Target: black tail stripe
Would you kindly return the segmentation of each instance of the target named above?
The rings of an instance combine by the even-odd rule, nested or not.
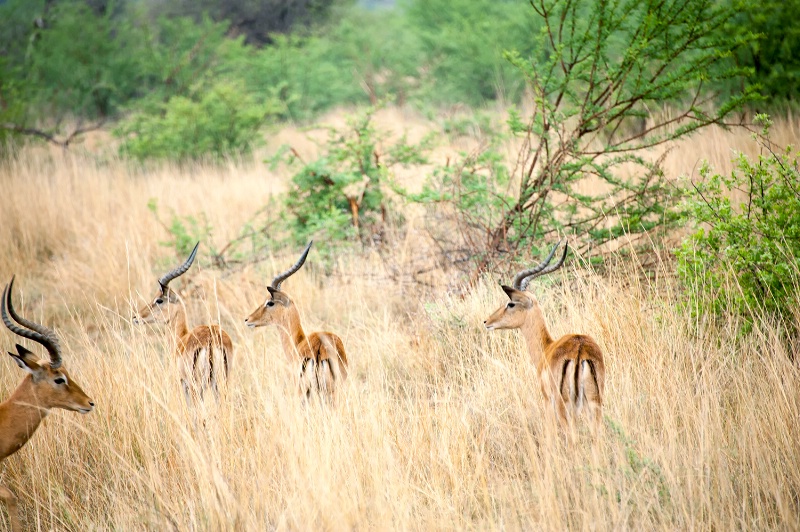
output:
[[[568,366],[571,361],[572,360],[566,359],[562,367],[562,373],[558,389],[563,399],[564,396],[564,385],[566,381],[566,375]]]
[[[209,359],[209,384],[214,383],[214,346],[213,344],[209,346],[209,351],[208,355]]]

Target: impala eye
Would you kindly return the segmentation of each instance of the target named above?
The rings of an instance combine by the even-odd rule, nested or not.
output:
[[[52,381],[56,384],[62,384],[66,383],[66,381],[63,377],[59,377],[53,380],[55,381]]]
[[[159,305],[163,304],[164,300],[162,298],[158,298],[155,300],[155,304]]]
[[[515,303],[511,302],[510,301],[507,305],[507,308],[513,308],[515,307]]]
[[[266,303],[266,304],[269,308],[270,307],[274,306],[275,302],[271,300]]]

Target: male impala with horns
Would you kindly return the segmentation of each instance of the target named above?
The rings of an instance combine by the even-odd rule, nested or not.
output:
[[[519,329],[522,333],[539,377],[544,398],[551,403],[562,426],[566,429],[570,419],[574,419],[585,410],[590,411],[596,429],[601,424],[605,371],[603,355],[597,343],[589,335],[569,334],[555,340],[550,335],[537,299],[526,289],[530,281],[559,269],[565,261],[568,250],[566,243],[560,260],[554,266],[550,264],[561,242],[554,246],[546,259],[536,267],[519,272],[515,277],[511,286],[501,285],[510,300],[492,314],[484,323],[488,330],[505,329]]]
[[[275,324],[281,337],[284,351],[289,358],[296,361],[300,369],[299,376],[300,394],[308,399],[312,393],[318,393],[321,397],[329,396],[334,398],[347,376],[347,358],[342,341],[336,334],[329,332],[316,332],[306,335],[302,327],[297,307],[288,294],[281,290],[281,284],[300,269],[304,263],[313,242],[309,242],[298,261],[286,271],[276,276],[268,288],[269,296],[245,321],[246,325],[252,328]]]
[[[200,325],[190,330],[187,324],[186,308],[183,300],[178,293],[169,286],[170,282],[182,275],[190,268],[196,256],[199,245],[199,241],[185,262],[167,273],[158,280],[159,288],[153,300],[140,309],[134,319],[134,323],[160,323],[170,325],[181,372],[181,382],[188,404],[195,398],[202,398],[205,389],[211,387],[217,397],[219,393],[218,381],[228,377],[233,351],[231,339],[223,329],[216,325]]]

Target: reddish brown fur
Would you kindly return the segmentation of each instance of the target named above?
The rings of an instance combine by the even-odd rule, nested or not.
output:
[[[540,380],[541,388],[544,398],[551,402],[563,427],[567,427],[569,417],[577,417],[585,403],[593,415],[596,428],[602,422],[602,406],[604,390],[605,369],[603,355],[597,343],[590,336],[573,334],[565,335],[555,342],[548,331],[538,302],[531,294],[504,286],[510,301],[492,314],[484,323],[489,330],[500,329],[521,329]],[[568,409],[573,415],[569,416]]]
[[[257,308],[245,321],[249,327],[257,327],[275,324],[280,332],[283,348],[287,356],[298,361],[301,369],[300,376],[300,393],[307,398],[312,391],[316,393],[336,395],[338,389],[347,377],[348,361],[342,340],[335,334],[330,332],[316,332],[306,335],[302,327],[298,310],[288,295],[280,291],[273,291],[271,298]]]
[[[0,463],[20,449],[28,442],[51,409],[57,408],[84,413],[90,412],[95,405],[76,382],[72,380],[63,365],[56,370],[52,369],[48,360],[37,360],[34,354],[18,345],[18,355],[11,354],[15,361],[29,373],[18,386],[11,396],[0,405]],[[12,531],[21,532],[22,528],[19,520],[16,496],[7,487],[0,485],[0,497],[5,503],[8,510]],[[63,379],[64,383],[55,381]]]
[[[232,361],[233,347],[229,335],[218,325],[200,325],[189,331],[185,306],[179,294],[167,287],[164,292],[160,292],[154,300],[140,309],[133,321],[145,323],[168,323],[171,327],[175,344],[175,353],[180,363],[181,381],[188,400],[194,395],[202,396],[205,389],[209,386],[218,394],[217,379],[221,364],[224,377],[227,378]]]

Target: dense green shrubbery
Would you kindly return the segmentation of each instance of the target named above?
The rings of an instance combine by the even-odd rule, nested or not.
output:
[[[288,195],[285,214],[286,226],[292,239],[299,243],[315,238],[332,244],[358,238],[365,242],[382,240],[388,216],[394,217],[388,195],[390,169],[396,165],[424,164],[432,141],[430,137],[415,145],[409,144],[405,138],[391,142],[371,124],[374,108],[349,120],[347,129],[343,131],[331,130],[328,142],[321,157],[309,163],[300,161],[285,148],[290,164],[300,164],[301,168],[292,179],[293,186]]]
[[[518,101],[525,88],[525,79],[515,67],[502,57],[506,50],[515,50],[524,57],[530,57],[537,48],[542,22],[527,2],[516,0],[409,0],[404,4],[408,14],[409,26],[421,42],[424,52],[418,60],[418,68],[425,71],[418,98],[434,104],[464,104],[475,107],[494,100]]]
[[[342,0],[333,10],[329,0],[306,3],[286,21],[276,11],[275,20],[302,23],[291,32],[286,24],[276,33],[263,34],[263,28],[248,28],[246,19],[224,21],[226,14],[247,13],[269,18],[273,3],[203,1],[218,22],[213,22],[194,9],[191,17],[158,2],[63,0],[10,0],[0,5],[0,72],[0,125],[4,132],[26,130],[32,126],[57,131],[65,119],[119,118],[121,112],[133,111],[138,121],[143,114],[160,114],[173,96],[199,102],[201,94],[223,78],[262,103],[277,97],[283,104],[282,116],[306,120],[332,107],[390,100],[413,103],[422,108],[443,105],[479,106],[490,100],[518,101],[526,89],[525,73],[502,56],[505,50],[514,50],[519,62],[553,53],[552,43],[542,39],[543,18],[521,0],[402,0],[394,7],[369,10]],[[733,44],[752,31],[762,32],[761,39],[740,51],[735,61],[752,67],[768,95],[777,98],[796,98],[798,71],[794,52],[798,34],[791,24],[800,0],[740,6],[738,17],[711,29],[719,41]],[[594,25],[592,2],[570,3],[570,16]],[[612,38],[603,46],[609,62],[624,51],[624,43]],[[626,24],[639,24],[641,5],[626,15]],[[704,88],[712,90],[726,80],[704,80]],[[270,43],[260,48],[244,44],[243,32],[254,43]],[[558,31],[550,35],[558,42],[567,36]]]
[[[680,275],[686,285],[691,308],[698,313],[718,315],[733,313],[749,318],[763,311],[779,317],[785,322],[800,326],[800,153],[791,147],[775,151],[767,138],[759,137],[763,155],[754,160],[741,153],[735,157],[736,168],[729,176],[717,174],[707,165],[701,168],[699,181],[686,189],[686,221],[695,227],[677,252]]]
[[[749,81],[759,85],[768,105],[789,103],[796,106],[800,97],[800,25],[796,24],[800,16],[800,0],[764,0],[757,2],[742,2],[738,4],[739,13],[732,23],[730,33],[753,32],[759,33],[759,38],[748,46],[740,50],[736,57],[738,64],[753,68],[753,75]]]
[[[197,99],[181,96],[173,96],[154,113],[140,113],[126,120],[115,132],[124,139],[120,152],[137,160],[156,159],[182,161],[207,157],[219,159],[249,153],[254,144],[259,140],[259,131],[268,118],[277,113],[277,105],[271,102],[260,103],[236,85],[220,82],[197,95]]]
[[[717,102],[707,87],[731,79],[741,79],[748,72],[731,64],[729,57],[752,36],[723,37],[720,32],[736,13],[713,0],[669,0],[653,5],[631,0],[609,3],[586,0],[535,0],[530,4],[544,26],[533,56],[512,52],[505,55],[528,85],[533,105],[525,111],[512,111],[508,122],[510,133],[521,140],[516,162],[505,169],[503,153],[490,146],[480,154],[465,154],[458,162],[436,169],[421,200],[431,205],[431,232],[446,256],[473,272],[481,272],[504,256],[537,247],[561,235],[570,235],[573,248],[588,257],[615,247],[620,237],[649,244],[654,234],[666,230],[677,218],[674,206],[675,195],[660,167],[662,160],[649,149],[690,134],[710,124],[724,122],[727,116],[752,98],[749,92],[734,94]],[[648,110],[668,105],[673,114],[650,114]]]

